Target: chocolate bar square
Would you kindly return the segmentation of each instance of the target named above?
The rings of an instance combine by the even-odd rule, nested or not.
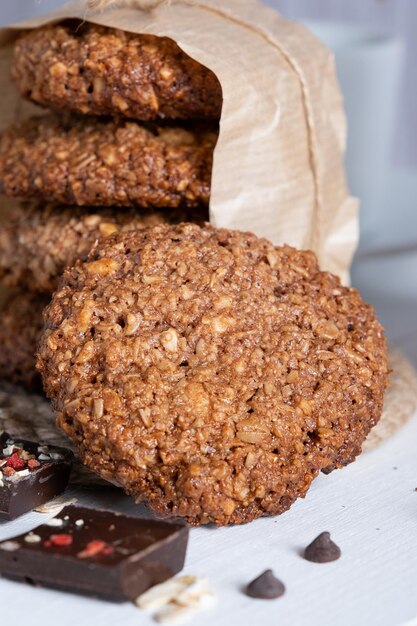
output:
[[[44,445],[14,437],[4,432],[0,437],[0,517],[11,520],[47,502],[64,491],[67,486],[70,474],[73,455],[71,451],[61,447]]]
[[[0,543],[0,572],[2,576],[15,580],[77,593],[91,595],[115,601],[134,600],[147,589],[170,578],[183,568],[188,538],[188,528],[181,523],[170,523],[128,516],[108,511],[68,505],[54,518],[31,532]]]

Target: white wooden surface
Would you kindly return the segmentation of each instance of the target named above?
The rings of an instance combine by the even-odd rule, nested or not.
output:
[[[217,607],[206,613],[199,614],[190,624],[196,626],[251,626],[258,624],[265,626],[403,626],[417,623],[417,457],[416,453],[417,415],[399,434],[375,451],[365,454],[349,467],[318,478],[304,501],[297,502],[290,511],[280,517],[263,519],[244,526],[221,529],[191,529],[185,572],[207,576],[218,597]],[[0,624],[10,625],[21,617],[32,626],[40,624],[122,626],[152,625],[151,617],[129,604],[118,605],[54,591],[39,589],[0,579]],[[251,600],[241,593],[242,585],[270,566],[288,587],[285,596],[275,601]],[[339,561],[327,564],[312,564],[301,558],[299,551],[323,530],[329,530],[342,549],[342,556]],[[28,530],[46,516],[29,514],[13,523],[0,523],[0,540]],[[133,512],[139,510],[125,496],[102,497],[83,496],[84,502]]]

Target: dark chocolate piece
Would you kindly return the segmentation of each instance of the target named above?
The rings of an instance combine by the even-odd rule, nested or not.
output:
[[[304,558],[312,562],[318,563],[322,563],[334,561],[340,558],[341,554],[340,548],[331,540],[329,532],[321,532],[305,549],[304,554]]]
[[[65,448],[40,444],[13,437],[7,433],[3,433],[0,437],[0,518],[11,520],[47,502],[64,491],[67,486],[70,474],[73,455],[71,451]]]
[[[52,520],[38,527],[31,532],[0,543],[0,572],[3,577],[72,592],[96,596],[115,601],[134,600],[147,589],[170,578],[182,569],[184,563],[189,530],[184,525],[127,516],[109,511],[73,506],[67,506]]]
[[[245,592],[248,596],[259,599],[275,599],[281,597],[285,592],[285,587],[283,583],[273,575],[272,570],[268,569],[247,585]]]

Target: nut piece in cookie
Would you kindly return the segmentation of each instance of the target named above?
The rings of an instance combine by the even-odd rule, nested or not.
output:
[[[8,196],[26,199],[39,198],[43,201],[84,206],[137,206],[145,208],[191,207],[208,206],[210,192],[213,151],[217,138],[217,130],[204,127],[186,130],[179,127],[146,127],[134,121],[71,117],[64,118],[51,115],[31,119],[0,133],[0,190]]]
[[[85,263],[80,262],[65,272],[63,282],[46,311],[47,328],[41,340],[38,365],[62,429],[75,440],[84,462],[95,471],[117,483],[138,500],[145,500],[158,515],[184,518],[190,523],[239,523],[285,511],[297,497],[302,497],[319,471],[346,465],[360,453],[363,440],[380,417],[387,376],[386,346],[383,331],[371,307],[362,301],[357,291],[342,286],[338,278],[319,269],[314,253],[276,246],[255,235],[188,224],[175,226],[163,225],[140,231],[123,233],[99,243]]]
[[[14,80],[21,94],[37,103],[61,112],[69,110],[85,114],[120,116],[142,120],[154,120],[159,118],[178,119],[219,119],[222,105],[222,90],[217,77],[208,69],[189,57],[170,39],[148,35],[131,33],[86,23],[66,23],[50,25],[26,32],[16,43],[12,73]]]

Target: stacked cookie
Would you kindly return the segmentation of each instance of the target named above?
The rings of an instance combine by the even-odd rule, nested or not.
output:
[[[30,385],[37,384],[33,355],[41,324],[40,312],[48,295],[54,290],[65,267],[86,256],[96,241],[119,231],[143,228],[160,222],[177,223],[183,221],[204,222],[208,214],[212,160],[222,99],[220,84],[212,72],[187,56],[169,39],[127,33],[93,25],[68,22],[32,30],[16,42],[12,75],[21,95],[51,111],[28,120],[3,132],[0,139],[0,190],[8,196],[25,200],[7,216],[6,224],[0,231],[0,279],[5,286],[20,289],[3,311],[0,327],[0,376]]]

